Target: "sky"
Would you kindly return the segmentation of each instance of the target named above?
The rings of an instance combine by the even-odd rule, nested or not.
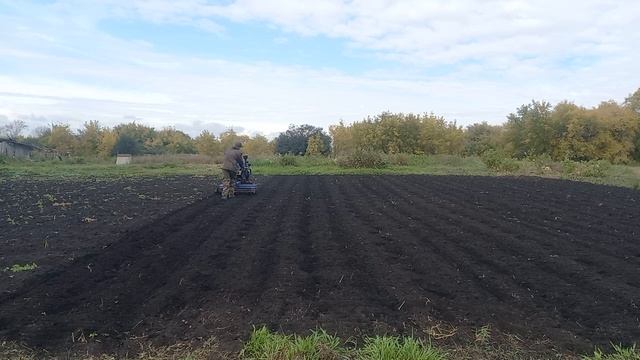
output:
[[[31,130],[54,123],[67,123],[77,130],[87,120],[98,120],[105,126],[134,121],[159,128],[171,126],[195,136],[204,129],[218,133],[228,128],[249,134],[261,133],[272,137],[292,124],[310,124],[326,128],[341,121],[349,123],[387,111],[396,112],[433,113],[464,126],[477,122],[502,123],[510,112],[534,99],[555,103],[565,99],[590,108],[609,98],[619,102],[640,87],[640,1],[549,0],[347,0],[235,0],[217,1],[193,0],[59,0],[0,0],[0,121],[24,120]]]

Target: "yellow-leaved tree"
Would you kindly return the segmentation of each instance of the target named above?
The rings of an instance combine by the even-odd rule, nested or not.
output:
[[[84,128],[78,131],[78,141],[77,154],[85,156],[93,156],[98,155],[100,142],[102,137],[103,130],[100,124],[97,120],[92,120],[84,123]]]
[[[243,152],[252,156],[252,157],[259,156],[273,155],[275,151],[275,143],[271,142],[263,135],[258,134],[253,137],[246,140],[243,145]]]
[[[318,134],[311,136],[308,141],[307,146],[305,153],[305,155],[310,156],[318,156],[323,154],[325,149],[324,148],[325,146],[322,137]]]
[[[118,139],[118,135],[113,129],[104,128],[101,133],[97,151],[100,156],[107,158],[113,155],[113,151]]]
[[[207,130],[203,130],[194,140],[196,149],[198,154],[206,155],[211,156],[219,156],[222,152],[222,148],[220,143],[214,134]]]

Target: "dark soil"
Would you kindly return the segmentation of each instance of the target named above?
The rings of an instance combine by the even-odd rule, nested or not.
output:
[[[90,188],[91,184],[72,185],[84,205],[50,210],[67,214],[45,224],[37,216],[18,226],[2,222],[0,249],[2,264],[34,261],[41,265],[36,274],[19,282],[6,282],[9,272],[1,273],[4,293],[0,295],[0,339],[22,341],[33,347],[62,350],[81,338],[99,346],[101,351],[117,351],[132,337],[168,343],[216,336],[227,349],[236,349],[247,337],[252,325],[265,324],[274,330],[303,333],[318,326],[345,337],[384,333],[422,334],[441,322],[467,330],[484,325],[534,341],[547,339],[562,352],[585,352],[597,345],[636,343],[640,338],[640,192],[627,189],[537,178],[509,178],[426,176],[287,176],[262,178],[258,194],[223,201],[212,195],[187,206],[172,210],[214,191],[203,179],[185,179],[185,185],[167,185],[165,180],[146,180],[145,185],[160,192],[147,191],[135,184]],[[26,206],[60,184],[4,182],[1,190],[21,188]],[[164,200],[182,197],[182,202],[115,196],[114,190],[124,185]],[[15,200],[2,200],[0,211],[25,218],[25,214],[8,208]],[[53,233],[59,237],[43,250],[43,239]],[[84,217],[96,217],[95,221],[83,222]],[[56,251],[52,243],[66,250]]]
[[[211,193],[214,183],[212,178],[179,176],[160,179],[154,178],[143,178],[100,180],[58,181],[31,180],[23,178],[19,180],[0,180],[0,294],[14,290],[27,279],[61,267],[90,252],[95,252],[121,237],[127,230],[140,227],[154,219],[199,200]],[[35,262],[38,266],[37,270],[17,273],[1,271],[16,264],[31,264]]]

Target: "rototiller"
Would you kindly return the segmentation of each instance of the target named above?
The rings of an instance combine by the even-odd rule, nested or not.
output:
[[[243,155],[244,164],[243,168],[238,171],[235,184],[235,194],[256,194],[257,188],[257,184],[252,176],[251,164],[248,160],[248,155]],[[221,194],[223,189],[223,185],[222,183],[217,186],[216,193]]]

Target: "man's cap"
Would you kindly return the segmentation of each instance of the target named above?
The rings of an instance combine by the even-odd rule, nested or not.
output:
[[[234,144],[234,148],[241,148],[243,146],[241,142],[237,141],[239,142],[235,142]]]

